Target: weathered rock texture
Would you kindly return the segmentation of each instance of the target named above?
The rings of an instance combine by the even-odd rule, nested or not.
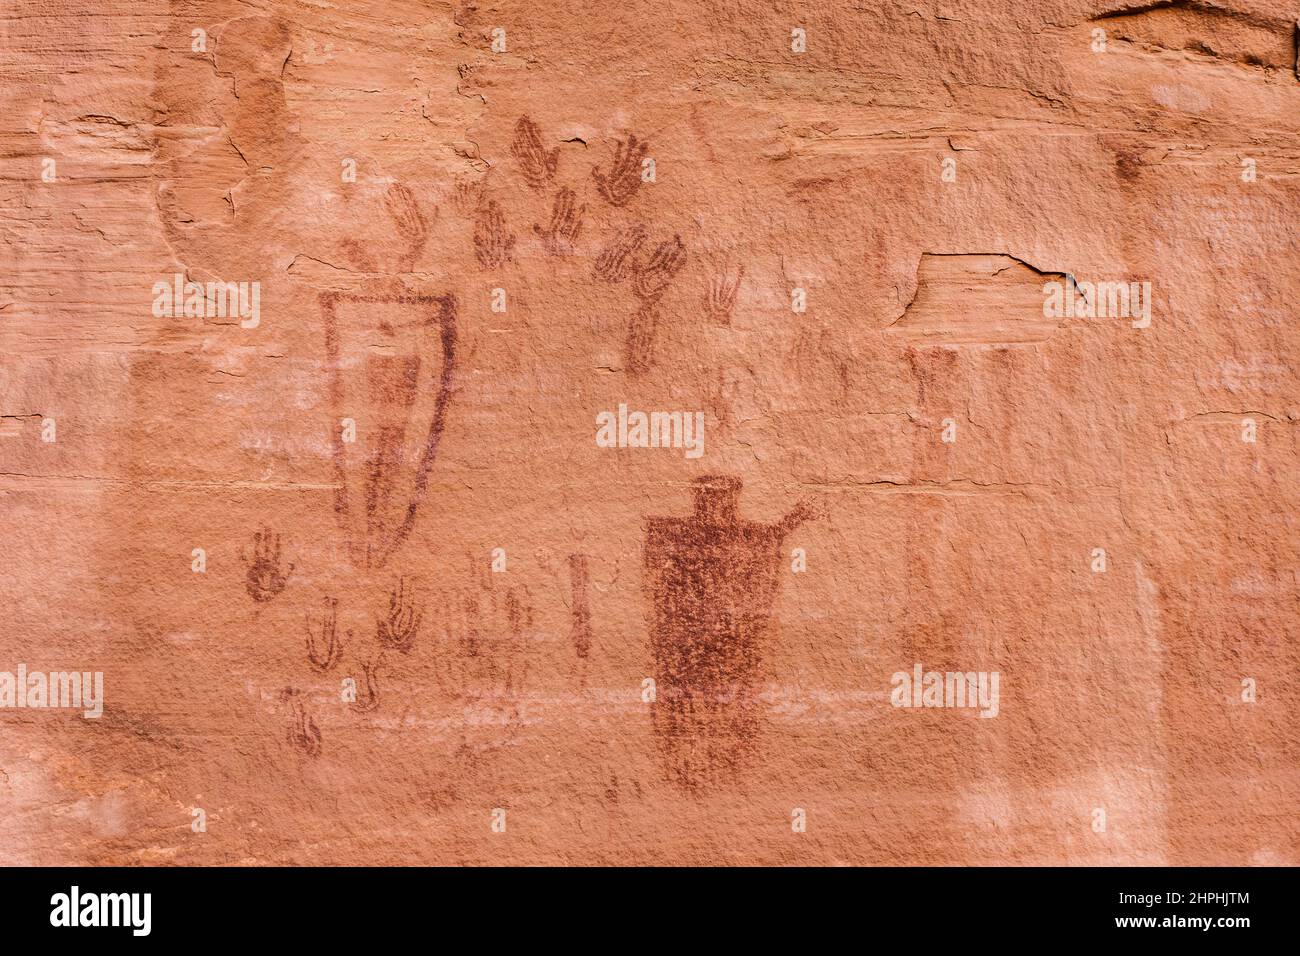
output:
[[[795,4],[733,0],[636,3],[11,0],[0,15],[0,522],[0,670],[103,671],[107,703],[98,721],[69,710],[0,710],[0,845],[5,863],[448,863],[1299,864],[1296,301],[1300,293],[1300,106],[1294,6],[1273,0],[1119,6],[1093,0]],[[925,670],[999,673],[999,712],[891,706],[892,674]],[[599,447],[595,416],[628,410],[705,413],[704,449]],[[155,282],[259,282],[260,324],[229,315],[154,315]],[[1150,315],[1043,315],[1047,282],[1079,296],[1107,281],[1150,283]]]

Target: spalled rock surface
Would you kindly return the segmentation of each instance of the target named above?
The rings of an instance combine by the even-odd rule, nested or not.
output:
[[[3,862],[41,864],[426,863],[1299,864],[1297,335],[1300,106],[1294,7],[1274,0],[1123,6],[1091,0],[795,5],[732,0],[623,4],[104,0],[96,5],[11,0],[0,18],[0,525],[0,671],[102,671],[106,698],[98,720],[71,709],[0,709],[0,840]],[[900,707],[894,676],[922,670],[998,675],[997,707]],[[186,314],[183,283],[257,283],[257,316],[208,302]],[[638,438],[636,412],[676,413],[678,447],[606,447]],[[1045,315],[1049,284],[1063,288],[1070,309]]]

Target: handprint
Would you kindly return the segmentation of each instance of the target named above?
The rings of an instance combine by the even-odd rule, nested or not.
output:
[[[632,377],[638,377],[648,371],[653,359],[653,348],[658,319],[657,311],[652,303],[645,303],[630,322],[624,345],[623,366]]]
[[[343,645],[337,636],[337,599],[327,597],[324,602],[325,608],[319,632],[319,640],[313,628],[310,614],[306,614],[307,624],[307,649],[309,664],[321,674],[331,670],[343,657]],[[348,631],[349,639],[352,633]],[[317,646],[323,644],[323,648]]]
[[[516,238],[508,232],[504,217],[496,200],[488,200],[479,207],[475,224],[473,240],[476,256],[481,265],[486,268],[498,268],[511,259]]]
[[[321,751],[322,736],[314,720],[307,714],[297,691],[287,686],[281,693],[281,700],[290,702],[292,711],[288,739],[292,746],[309,757],[317,757]]]
[[[483,186],[480,180],[462,178],[457,180],[454,186],[452,194],[452,205],[456,212],[467,218],[471,216],[478,210],[483,198]]]
[[[388,189],[384,198],[384,205],[394,225],[397,234],[405,245],[406,249],[399,259],[400,272],[409,272],[413,269],[415,261],[427,241],[427,229],[424,217],[413,192],[400,182],[394,182]]]
[[[629,202],[641,185],[641,169],[642,161],[648,149],[648,144],[643,142],[639,143],[634,135],[629,135],[627,142],[618,141],[614,159],[610,173],[606,175],[601,173],[597,167],[591,171],[601,193],[613,206],[624,206]]]
[[[261,531],[255,532],[253,540],[253,556],[251,562],[244,560],[248,565],[245,581],[246,589],[255,602],[264,603],[272,599],[284,590],[289,575],[296,565],[290,564],[287,570],[281,570],[281,545],[279,535],[273,535],[269,528],[265,527]]]
[[[581,231],[586,205],[576,209],[576,197],[572,189],[565,187],[560,189],[555,198],[550,223],[544,231],[539,225],[534,225],[534,231],[542,238],[549,253],[553,255],[572,254],[577,239]]]
[[[733,280],[727,269],[720,274],[715,274],[710,280],[709,291],[705,298],[706,315],[713,321],[722,325],[729,325],[736,301],[738,291],[745,272],[744,267],[740,266]]]
[[[383,205],[392,225],[392,234],[377,242],[349,236],[340,241],[340,248],[345,258],[356,268],[363,272],[376,274],[382,271],[411,272],[428,239],[427,223],[418,201],[412,191],[400,182],[393,182],[383,195]],[[376,252],[386,259],[383,270]]]
[[[559,150],[558,146],[547,154],[542,143],[539,127],[526,116],[522,116],[516,124],[512,150],[520,164],[524,177],[531,187],[538,189],[544,188],[553,177],[557,167]]]
[[[619,234],[611,244],[597,256],[594,268],[597,276],[607,281],[617,283],[631,276],[635,271],[635,255],[647,237],[645,228],[636,224]]]
[[[376,636],[381,648],[397,650],[403,654],[409,654],[414,644],[423,616],[423,611],[416,611],[413,601],[405,591],[405,578],[399,578],[398,588],[390,593],[389,606],[387,618],[378,620],[376,624]]]
[[[380,700],[377,682],[378,671],[383,662],[383,653],[381,650],[372,661],[362,661],[360,666],[363,672],[365,688],[365,696],[348,704],[352,710],[359,713],[365,713],[373,711],[379,706]]]
[[[637,271],[633,281],[633,291],[642,301],[652,304],[661,297],[675,276],[685,264],[687,256],[685,248],[678,236],[659,244],[647,263]]]
[[[340,246],[345,256],[351,264],[362,272],[377,273],[379,269],[375,259],[367,246],[355,238],[349,237],[340,241]]]

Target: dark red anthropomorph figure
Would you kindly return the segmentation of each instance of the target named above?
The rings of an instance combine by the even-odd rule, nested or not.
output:
[[[671,777],[685,789],[695,789],[717,781],[736,769],[757,740],[760,718],[757,696],[762,682],[762,653],[783,563],[781,549],[785,535],[810,515],[803,505],[775,525],[742,520],[738,508],[742,481],[728,476],[706,476],[694,482],[694,513],[688,517],[653,517],[648,520],[645,553],[645,586],[651,602],[651,646],[655,664],[656,698],[653,707],[654,728]]]

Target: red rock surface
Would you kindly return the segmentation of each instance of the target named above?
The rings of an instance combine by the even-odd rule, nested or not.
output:
[[[98,720],[68,710],[0,709],[0,855],[7,864],[435,863],[1298,864],[1297,335],[1300,104],[1294,7],[1271,0],[1120,6],[1093,1],[793,5],[734,0],[653,3],[9,2],[0,14],[0,520],[0,670],[102,671],[106,700]],[[891,706],[891,676],[924,669],[999,674],[999,713]],[[628,410],[704,413],[704,450],[599,447],[597,415]],[[259,282],[259,319],[154,314],[155,282]],[[1043,315],[1044,283],[1149,282],[1150,324],[1122,315]]]

